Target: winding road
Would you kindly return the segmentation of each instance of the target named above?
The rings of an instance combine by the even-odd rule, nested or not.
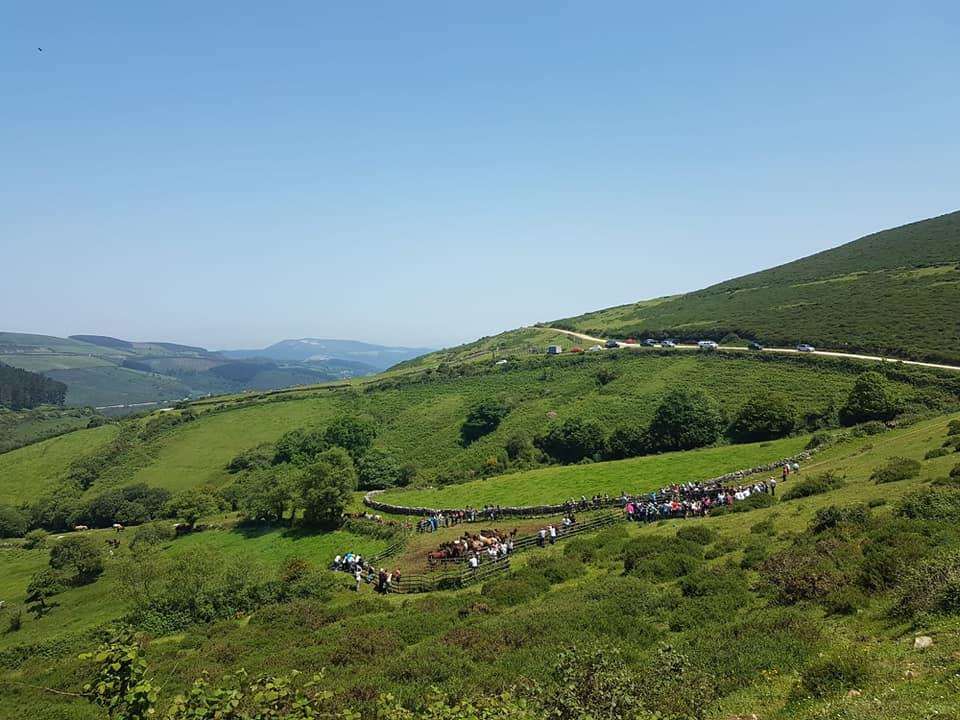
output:
[[[765,347],[763,352],[786,354],[805,354],[832,357],[855,359],[870,361],[886,362],[960,372],[960,367],[952,365],[860,354],[818,350],[802,353],[794,348],[775,348]],[[607,340],[572,331],[549,327],[541,327],[535,329],[546,329],[575,338],[603,346]],[[751,352],[741,347],[725,347],[719,346],[718,351],[737,352]],[[618,346],[628,348],[639,348],[646,347],[639,343],[630,343],[618,341]],[[697,345],[676,344],[676,349],[689,350],[699,350]]]

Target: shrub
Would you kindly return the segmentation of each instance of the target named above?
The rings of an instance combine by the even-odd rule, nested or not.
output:
[[[960,464],[956,464],[951,470],[949,474],[949,478],[960,478]]]
[[[649,535],[643,535],[629,542],[623,551],[625,573],[657,581],[669,580],[681,577],[699,568],[702,562],[703,550],[701,546],[689,541],[677,538],[673,539]]]
[[[0,505],[0,538],[19,537],[23,536],[27,531],[29,524],[29,519],[26,513],[19,509],[8,505]]]
[[[578,558],[566,555],[562,556],[546,556],[542,555],[531,558],[528,564],[530,570],[543,576],[551,585],[567,581],[583,574],[584,570],[583,564]]]
[[[897,601],[893,609],[893,613],[910,617],[923,613],[960,613],[960,550],[955,549],[940,554],[921,563],[916,563],[907,568],[900,583]]]
[[[960,490],[951,487],[921,489],[907,494],[901,499],[895,512],[900,516],[914,519],[931,520],[949,522],[960,522]]]
[[[866,605],[867,599],[863,592],[857,588],[849,585],[835,590],[825,597],[822,602],[823,606],[831,613],[837,615],[851,615],[855,613]]]
[[[262,444],[253,448],[243,451],[233,458],[227,466],[228,472],[235,473],[268,467],[271,463],[275,454],[273,447],[269,444]]]
[[[619,377],[619,375],[616,371],[606,367],[601,367],[596,374],[596,380],[600,386],[605,386]]]
[[[514,573],[509,576],[486,582],[482,587],[481,594],[490,601],[502,606],[514,606],[528,601],[548,591],[551,584],[545,576],[534,573]]]
[[[353,417],[340,417],[328,426],[324,434],[325,441],[330,445],[345,449],[355,462],[369,450],[376,436],[376,429],[372,422],[365,419]]]
[[[104,570],[102,549],[96,539],[89,536],[80,535],[66,538],[54,545],[50,554],[50,566],[56,570],[68,570],[73,572],[72,581],[77,584],[86,584],[94,581]]]
[[[818,698],[833,693],[854,688],[864,683],[870,676],[870,671],[862,654],[851,654],[834,655],[819,659],[808,666],[802,671],[798,689],[802,695]]]
[[[818,534],[840,526],[849,526],[862,528],[866,527],[870,520],[870,508],[863,504],[854,504],[845,506],[839,506],[833,505],[817,510],[808,528],[811,533]]]
[[[145,524],[137,528],[133,535],[130,545],[130,549],[140,549],[153,547],[165,542],[171,541],[175,535],[174,529],[169,522],[157,522]]]
[[[813,434],[807,444],[805,449],[810,450],[826,447],[832,444],[835,441],[834,434],[824,431],[818,431]]]
[[[296,429],[286,432],[276,443],[272,464],[290,463],[299,466],[304,466],[313,462],[323,452],[329,448],[329,444],[321,431],[315,430]]]
[[[758,568],[765,582],[775,590],[777,603],[791,605],[804,600],[819,600],[848,584],[853,570],[854,548],[833,538],[823,541],[811,541],[809,537],[771,556]]]
[[[677,530],[676,535],[678,539],[694,543],[698,545],[704,546],[713,542],[717,539],[718,533],[713,529],[703,524],[698,524],[690,523],[683,526]]]
[[[24,549],[38,549],[44,547],[45,544],[48,537],[48,533],[41,529],[35,529],[26,533],[24,537]]]
[[[745,570],[756,569],[768,558],[768,549],[766,543],[756,538],[751,538],[751,540],[745,545],[741,562],[740,567]]]
[[[751,525],[750,530],[751,534],[763,535],[769,537],[773,537],[777,534],[773,520],[773,518],[768,518]]]
[[[901,481],[913,478],[919,475],[922,467],[920,462],[914,459],[910,459],[901,457],[893,457],[888,460],[886,464],[874,470],[870,477],[871,480],[878,484]]]
[[[941,447],[941,448],[932,449],[925,453],[924,459],[927,460],[935,459],[941,457],[951,454],[951,450],[949,448],[945,448]]]
[[[563,463],[575,463],[603,452],[605,444],[603,429],[594,421],[575,418],[566,421],[561,425],[552,427],[546,435],[537,437],[534,441],[535,445],[552,458]]]
[[[638,425],[626,425],[618,428],[613,431],[608,441],[607,448],[607,456],[612,459],[621,459],[640,456],[646,454],[649,450],[649,442],[646,430]]]
[[[960,436],[960,419],[955,419],[948,422],[947,435],[950,436]]]
[[[746,443],[785,437],[795,430],[797,422],[796,410],[784,395],[762,393],[749,400],[741,407],[727,432],[735,442]]]
[[[648,430],[651,449],[657,451],[687,450],[706,446],[715,442],[719,436],[723,425],[722,417],[714,400],[702,390],[690,390],[679,388],[667,393],[655,411]]]
[[[462,443],[467,446],[482,437],[495,431],[509,412],[508,406],[501,401],[485,400],[470,409],[460,431]]]
[[[805,478],[790,486],[784,493],[782,499],[786,501],[825,493],[844,486],[845,482],[843,477],[831,471],[818,475]]]
[[[845,425],[853,425],[869,421],[887,421],[893,419],[900,410],[900,404],[894,393],[890,383],[884,375],[875,371],[868,371],[859,375],[849,395],[845,405],[840,411],[840,421]]]
[[[870,421],[868,422],[862,423],[854,427],[851,432],[851,435],[855,437],[868,437],[878,435],[887,431],[887,427],[882,421]]]

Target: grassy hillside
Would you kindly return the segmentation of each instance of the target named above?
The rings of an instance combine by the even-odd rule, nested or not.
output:
[[[580,662],[587,662],[590,648],[601,642],[606,662],[618,663],[647,690],[632,703],[693,704],[708,719],[755,715],[770,720],[842,717],[855,719],[953,717],[957,708],[956,657],[960,650],[960,616],[943,608],[907,616],[894,610],[901,598],[916,596],[910,568],[948,558],[960,545],[953,506],[942,505],[942,516],[925,519],[903,515],[899,504],[913,493],[932,489],[945,499],[960,491],[931,483],[946,476],[960,455],[923,459],[942,443],[954,414],[876,436],[851,439],[831,449],[782,487],[775,506],[713,518],[617,527],[547,549],[516,556],[510,575],[467,589],[418,597],[374,596],[369,589],[270,605],[236,617],[156,636],[145,646],[145,656],[167,699],[205,671],[215,680],[243,666],[250,673],[327,670],[322,684],[334,692],[334,705],[371,710],[375,696],[388,691],[415,708],[436,688],[457,697],[496,692],[522,681],[542,684],[545,698],[559,698],[562,684],[552,672],[560,653],[575,644]],[[105,575],[93,585],[67,591],[48,615],[0,638],[0,679],[16,682],[0,689],[0,717],[30,709],[37,717],[94,718],[98,713],[80,698],[40,691],[36,686],[74,693],[90,676],[90,666],[76,657],[97,641],[77,634],[122,612],[124,605],[112,591],[120,557],[109,559]],[[226,562],[240,555],[257,558],[273,569],[290,552],[322,564],[331,554],[364,541],[354,537],[328,535],[308,542],[271,529],[253,538],[230,530],[202,533],[166,544],[163,555],[188,555],[215,546]],[[0,549],[6,569],[0,593],[14,598],[31,572],[45,566],[45,550]],[[917,477],[878,486],[870,475],[892,455],[920,461]],[[792,501],[782,491],[826,470],[844,478],[840,488]],[[831,506],[858,505],[864,509],[832,528],[817,513]],[[42,652],[11,652],[20,637],[25,642],[48,641]],[[613,667],[602,673],[612,683],[594,701],[610,700],[617,692]],[[777,583],[789,576],[797,578],[796,595],[781,595]],[[665,643],[680,654],[665,673],[661,649]],[[934,638],[930,649],[913,649],[916,634]],[[597,466],[571,468],[589,478]],[[876,585],[880,577],[890,577],[892,585]],[[535,483],[533,474],[515,479]]]
[[[531,437],[568,418],[594,418],[607,433],[625,424],[647,423],[666,390],[679,384],[704,387],[730,416],[754,393],[775,391],[789,396],[800,413],[824,411],[828,406],[842,404],[863,364],[815,358],[793,358],[643,354],[624,352],[554,358],[531,358],[504,366],[475,367],[471,374],[446,376],[436,373],[386,380],[367,386],[299,393],[291,396],[238,397],[236,403],[200,405],[200,418],[165,432],[138,447],[135,458],[118,458],[110,483],[142,482],[175,490],[201,484],[224,485],[232,480],[225,467],[240,452],[279,438],[286,431],[304,427],[322,428],[339,415],[355,415],[370,418],[378,428],[374,445],[392,452],[400,463],[412,463],[418,470],[419,483],[430,484],[440,479],[458,481],[477,477],[488,458],[501,456],[508,438],[518,434]],[[512,408],[497,430],[466,447],[461,444],[459,429],[471,407],[488,398],[506,401]],[[938,387],[937,375],[915,370],[909,377],[928,378],[933,386],[915,386],[897,380],[894,385],[905,400],[949,399],[953,395]],[[24,500],[35,494],[28,482],[40,474],[33,474],[18,485]],[[615,379],[601,387],[596,378],[601,367],[615,374]],[[82,447],[89,431],[78,431],[72,441]],[[0,454],[0,477],[12,460]]]
[[[955,311],[960,305],[960,211],[873,234],[842,246],[771,269],[736,278],[695,292],[597,311],[555,322],[556,326],[602,336],[672,336],[685,339],[720,338],[730,332],[772,345],[792,346],[800,341],[835,350],[862,351],[914,358],[960,362],[960,322]]]

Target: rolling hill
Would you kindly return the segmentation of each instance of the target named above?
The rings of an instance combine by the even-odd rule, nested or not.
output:
[[[214,352],[201,347],[165,342],[135,342],[101,335],[74,335],[67,338],[19,333],[0,333],[0,363],[41,374],[67,384],[66,404],[70,406],[91,406],[119,412],[155,404],[168,404],[189,397],[308,385],[368,375],[402,360],[422,354],[423,350],[390,347],[340,340],[294,340],[281,342],[264,350]]]
[[[609,337],[672,337],[685,340],[720,339],[729,334],[771,345],[792,346],[801,341],[834,350],[871,353],[926,360],[960,363],[960,213],[956,212],[872,234],[841,246],[770,269],[736,278],[698,291],[596,311],[550,323],[556,327]]]

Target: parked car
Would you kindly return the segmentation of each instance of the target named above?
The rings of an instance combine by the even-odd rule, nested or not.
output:
[[[590,347],[589,347],[587,351],[590,352],[597,352],[602,351],[603,348],[599,345],[594,345]]]
[[[815,350],[814,346],[807,344],[799,344],[796,348],[798,352],[814,352]]]
[[[756,351],[764,351],[764,345],[754,341],[748,342],[748,349]]]
[[[656,340],[649,338],[642,340],[642,345],[648,347],[655,347],[657,344]]]
[[[697,343],[699,349],[703,351],[711,351],[716,350],[719,346],[715,341],[709,340],[702,340]]]
[[[562,347],[559,345],[550,345],[547,349],[547,353],[551,355],[558,355],[562,353]]]
[[[613,339],[608,339],[605,344],[605,347],[609,349],[614,349],[619,347],[619,342]]]
[[[575,346],[571,348],[569,352],[575,354],[584,352],[583,348],[582,348],[578,346]]]
[[[676,347],[676,343],[672,340],[667,339],[660,342],[661,347],[666,348],[672,348]]]

